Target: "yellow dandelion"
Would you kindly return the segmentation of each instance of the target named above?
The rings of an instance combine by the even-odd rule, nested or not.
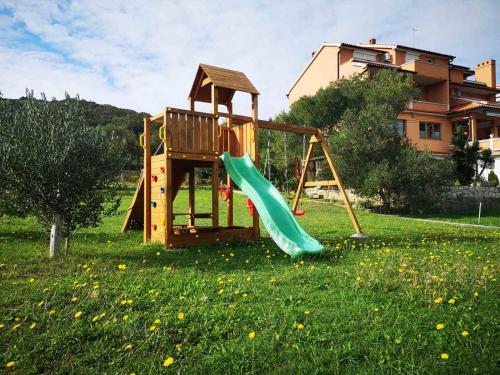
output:
[[[119,264],[118,267],[119,270],[126,270],[127,268],[126,264]]]
[[[34,323],[32,323],[29,327],[31,330],[35,328],[37,324],[35,321]]]
[[[76,318],[80,318],[82,314],[82,311],[79,311],[75,313],[74,316]]]
[[[247,277],[246,280],[247,282],[251,281],[251,277]]]
[[[437,330],[441,330],[445,328],[445,325],[442,323],[438,323],[437,325],[436,323],[436,328]]]
[[[122,319],[125,321],[127,321],[129,317],[128,315],[124,315]]]
[[[310,314],[310,310],[305,310],[304,313],[305,315],[309,315]]]
[[[297,329],[300,330],[304,329],[304,325],[301,323],[300,322],[297,326]]]
[[[256,334],[254,333],[256,332],[252,331],[248,334],[248,336],[250,339],[254,339]]]
[[[442,353],[441,355],[441,359],[443,360],[447,360],[449,359],[449,355],[446,353]]]
[[[185,316],[186,315],[182,312],[179,312],[177,316],[179,320],[184,320]]]
[[[156,256],[160,256],[160,252],[158,252],[157,251]]]
[[[448,304],[452,304],[452,305],[456,303],[456,299],[454,298],[452,298],[448,300]]]
[[[130,344],[126,344],[124,347],[125,350],[131,350],[133,347],[133,345],[129,343]]]
[[[478,291],[477,293],[476,291],[474,294],[475,297],[478,297],[479,295]]]
[[[247,292],[246,294],[245,292],[243,295],[244,298],[247,298],[248,296]]]
[[[220,289],[218,292],[218,294],[222,294],[224,291],[224,289]]]
[[[16,324],[12,326],[12,330],[15,331],[22,325],[20,324]]]
[[[124,305],[128,302],[125,300],[124,300],[120,301],[121,306],[122,305]]]
[[[461,334],[464,338],[465,337],[469,336],[469,332],[465,330],[461,332]]]
[[[46,301],[40,301],[37,305],[37,307],[41,307],[44,303]]]
[[[436,304],[441,304],[443,300],[443,298],[439,297],[435,299],[434,302]]]
[[[154,324],[160,324],[161,323],[160,319],[156,319],[154,322]]]
[[[376,306],[373,310],[374,312],[378,312],[379,310],[378,306],[377,308]]]
[[[72,297],[71,300],[71,302],[77,302],[78,301],[78,297]]]
[[[133,300],[129,299],[129,301],[128,299],[126,303],[129,305],[133,304]]]
[[[8,368],[10,368],[14,366],[15,364],[15,362],[13,361],[11,361],[7,363],[6,366]]]
[[[152,326],[151,325],[149,329],[152,333],[153,332],[158,328],[154,325],[153,325]]]
[[[172,357],[168,357],[164,360],[163,365],[164,367],[168,367],[172,365],[174,363],[174,359]]]
[[[179,343],[175,345],[175,348],[178,350],[180,350],[182,346],[183,345]]]
[[[4,328],[4,324],[2,324],[4,323],[0,324],[0,329],[3,329]]]

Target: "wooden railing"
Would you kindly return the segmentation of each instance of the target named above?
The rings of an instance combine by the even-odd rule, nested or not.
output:
[[[213,115],[174,109],[168,109],[166,113],[166,127],[164,136],[162,137],[166,142],[167,150],[173,152],[207,155],[215,155],[219,154],[219,143],[220,127],[217,122],[217,118]]]
[[[487,139],[478,140],[480,148],[485,149],[490,149],[495,153],[496,153],[500,152],[500,137],[489,137],[491,138]]]

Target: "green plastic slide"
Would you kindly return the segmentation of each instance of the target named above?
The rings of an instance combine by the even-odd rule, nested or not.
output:
[[[226,151],[221,157],[225,165],[228,174],[239,188],[251,199],[271,237],[280,248],[292,257],[296,257],[305,254],[312,254],[321,252],[324,246],[306,233],[296,220],[286,201],[279,191],[266,179],[257,170],[248,154],[238,158],[232,157]]]

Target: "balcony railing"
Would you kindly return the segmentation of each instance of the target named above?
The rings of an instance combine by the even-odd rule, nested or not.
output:
[[[495,137],[491,136],[489,137],[491,138],[487,139],[478,140],[480,148],[485,149],[490,149],[495,153],[500,153],[500,137]]]
[[[413,60],[401,65],[401,69],[409,70],[417,73],[417,74],[437,79],[442,80],[448,80],[448,65],[443,65],[417,60]]]
[[[438,103],[434,102],[419,100],[413,100],[406,105],[407,109],[416,111],[427,112],[431,112],[440,113],[447,112],[449,109],[447,104]]]

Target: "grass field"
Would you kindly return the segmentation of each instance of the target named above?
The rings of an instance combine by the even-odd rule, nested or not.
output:
[[[417,218],[431,219],[436,220],[453,222],[469,224],[478,224],[478,214],[477,212],[473,214],[453,213],[439,213],[414,216]],[[480,224],[483,225],[500,227],[500,209],[490,209],[488,210],[483,210],[481,214]]]
[[[360,212],[360,222],[370,239],[354,241],[348,238],[353,232],[342,208],[310,203],[305,205],[306,214],[299,219],[307,230],[326,245],[322,255],[292,260],[278,249],[266,235],[259,241],[165,252],[159,245],[142,246],[140,231],[120,235],[119,230],[131,195],[124,198],[121,214],[107,219],[99,228],[81,231],[74,238],[71,257],[51,262],[46,259],[48,239],[33,219],[0,218],[0,371],[18,373],[70,373],[147,374],[164,372],[181,373],[279,373],[283,374],[348,373],[408,373],[490,374],[497,372],[500,358],[498,336],[500,309],[497,281],[499,268],[500,231],[425,223]],[[236,223],[250,223],[243,196],[237,196]],[[200,210],[210,205],[208,192],[199,190]],[[177,204],[186,204],[186,194],[182,190]]]

